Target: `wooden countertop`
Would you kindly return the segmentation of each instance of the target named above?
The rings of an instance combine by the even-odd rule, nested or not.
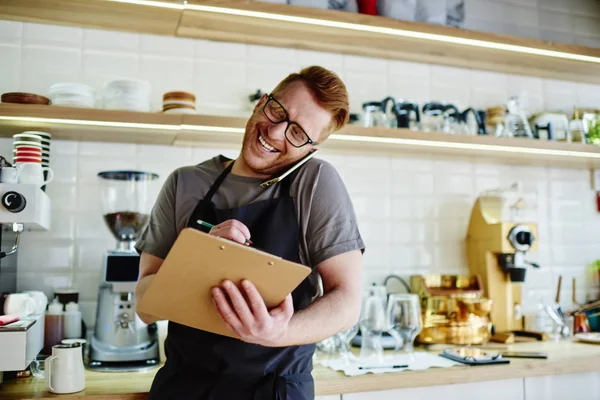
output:
[[[595,345],[567,341],[563,342],[523,343],[507,346],[510,351],[539,351],[548,353],[548,360],[520,359],[511,359],[511,363],[507,365],[472,367],[457,367],[420,371],[411,371],[374,375],[370,374],[354,377],[346,377],[341,373],[317,365],[312,373],[315,379],[317,395],[329,395],[417,387],[476,382],[505,379],[600,371],[600,345]],[[42,379],[30,378],[6,381],[0,390],[0,398],[4,400],[23,399],[47,399],[59,397],[69,400],[84,397],[92,399],[127,400],[141,400],[146,398],[154,376],[159,367],[148,372],[138,373],[107,373],[86,371],[86,389],[82,392],[71,395],[54,395],[48,392]]]

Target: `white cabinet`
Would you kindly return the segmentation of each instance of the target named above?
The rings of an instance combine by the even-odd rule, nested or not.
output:
[[[317,396],[316,395],[315,400],[341,400],[341,395],[331,395],[327,396]]]
[[[586,373],[525,378],[525,400],[581,400],[600,399],[600,372],[590,372]]]
[[[348,394],[343,395],[343,400],[417,400],[438,398],[446,400],[479,400],[483,399],[488,400],[525,400],[523,394],[523,384],[522,379],[511,379],[507,380],[492,381],[463,384],[424,387],[418,388],[399,389],[386,391],[371,392]],[[475,367],[473,373],[476,373]]]

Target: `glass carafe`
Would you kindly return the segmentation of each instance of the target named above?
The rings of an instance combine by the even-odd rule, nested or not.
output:
[[[383,353],[382,336],[383,332],[387,330],[386,311],[386,290],[384,286],[378,286],[374,285],[365,291],[362,306],[360,319],[361,341],[361,347],[360,356],[361,362],[371,364],[377,364],[383,362]]]

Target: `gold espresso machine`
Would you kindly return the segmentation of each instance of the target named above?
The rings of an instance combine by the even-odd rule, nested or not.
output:
[[[491,320],[496,332],[504,332],[519,331],[523,329],[521,305],[522,305],[522,284],[525,280],[527,266],[539,268],[537,264],[525,261],[525,256],[528,251],[537,251],[535,240],[537,233],[537,227],[536,223],[514,222],[520,219],[520,210],[525,208],[523,200],[518,196],[510,200],[500,191],[481,195],[476,201],[472,209],[466,242],[468,262],[471,273],[481,276],[485,296],[493,300],[494,305],[491,311]]]
[[[490,338],[491,328],[489,316],[492,305],[492,300],[482,297],[484,291],[480,277],[476,276],[444,275],[419,275],[411,277],[411,291],[420,296],[423,321],[423,328],[417,338],[420,343],[433,344],[480,344],[485,342]]]

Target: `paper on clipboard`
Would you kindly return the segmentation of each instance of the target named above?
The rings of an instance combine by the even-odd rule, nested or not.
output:
[[[277,306],[310,274],[311,268],[285,260],[262,251],[207,234],[192,228],[185,228],[181,232],[155,277],[137,306],[137,310],[155,317],[199,329],[235,338],[233,333],[226,328],[219,316],[212,301],[211,288],[220,284],[227,278],[237,284],[244,279],[250,280],[257,288],[269,308]]]

